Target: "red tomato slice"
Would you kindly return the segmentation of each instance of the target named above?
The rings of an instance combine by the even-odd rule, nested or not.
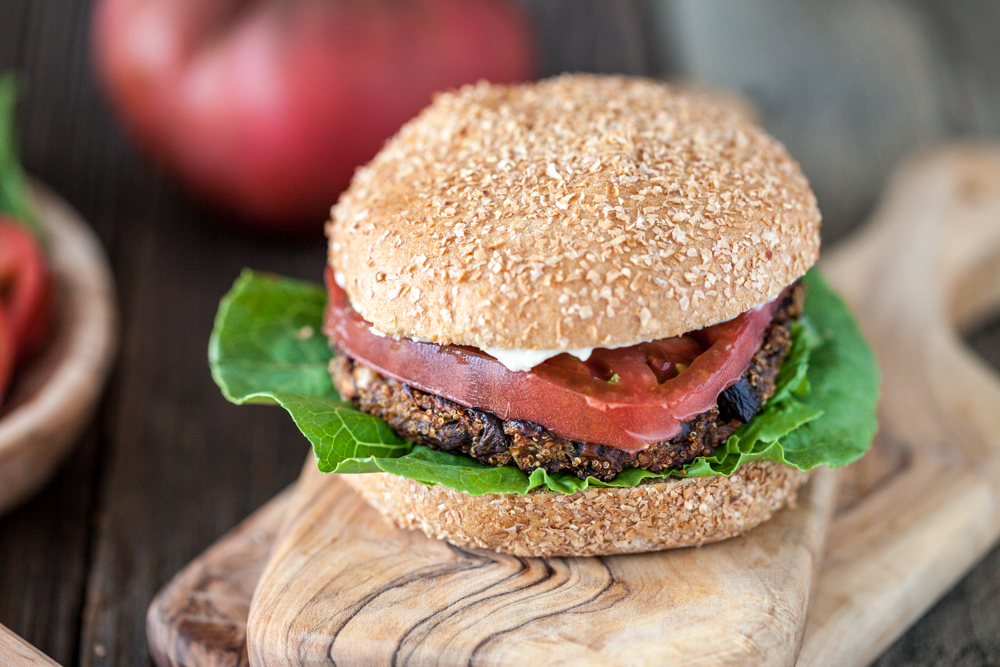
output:
[[[680,433],[683,423],[715,406],[720,393],[737,381],[760,345],[779,299],[725,322],[690,334],[617,349],[596,349],[586,363],[564,353],[525,372],[513,372],[479,349],[462,346],[444,346],[376,335],[350,305],[347,295],[335,283],[328,269],[327,282],[330,296],[323,329],[340,350],[387,376],[468,407],[486,410],[503,419],[530,420],[567,439],[603,444],[630,452],[640,451],[652,443],[668,440]]]
[[[19,360],[23,360],[35,352],[44,341],[51,323],[50,283],[43,253],[32,235],[20,225],[0,218],[0,306],[6,313],[11,338]]]
[[[0,401],[2,401],[9,383],[13,371],[15,351],[7,318],[2,308],[0,308]]]

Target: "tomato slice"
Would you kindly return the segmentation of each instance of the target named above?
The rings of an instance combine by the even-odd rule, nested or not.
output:
[[[606,445],[630,452],[640,451],[652,443],[668,440],[681,433],[682,423],[716,406],[718,395],[740,378],[760,344],[780,298],[718,325],[685,335],[616,349],[596,349],[586,363],[564,353],[525,372],[513,372],[480,349],[464,346],[445,346],[377,335],[351,306],[345,292],[336,285],[328,269],[326,279],[330,296],[323,330],[340,350],[387,376],[468,407],[489,411],[502,419],[530,420],[567,439]]]
[[[5,314],[2,308],[0,308],[0,401],[2,401],[11,378],[13,371],[15,351],[9,325]]]
[[[11,221],[0,219],[0,305],[7,317],[10,335],[19,360],[25,359],[38,350],[45,339],[51,324],[51,310],[50,283],[43,253],[35,239],[26,229]]]

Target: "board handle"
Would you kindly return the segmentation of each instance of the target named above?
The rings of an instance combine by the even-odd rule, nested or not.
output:
[[[850,303],[876,353],[883,378],[878,431],[871,453],[840,472],[842,496],[828,534],[828,547],[809,614],[799,665],[866,665],[877,657],[983,556],[1000,535],[1000,378],[964,343],[961,332],[1000,305],[1000,147],[958,145],[924,154],[908,162],[896,173],[868,228],[822,261],[825,273]]]
[[[892,178],[886,195],[866,230],[839,248],[822,264],[825,272],[852,305],[876,351],[883,373],[905,382],[884,382],[896,388],[914,384],[932,394],[920,402],[909,390],[883,393],[883,414],[907,416],[911,423],[899,425],[895,434],[914,442],[953,443],[973,458],[996,456],[1000,431],[1000,381],[994,371],[966,345],[961,335],[1000,308],[1000,146],[957,145],[924,154],[906,163]],[[976,433],[956,438],[951,419],[941,419],[940,413],[915,408],[922,403],[945,408],[952,416],[966,415],[965,426]]]

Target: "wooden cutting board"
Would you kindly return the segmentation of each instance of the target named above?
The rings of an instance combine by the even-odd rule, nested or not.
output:
[[[958,332],[1000,304],[1000,149],[955,147],[910,162],[899,171],[874,219],[864,232],[823,262],[827,275],[852,304],[879,357],[884,377],[880,430],[871,454],[839,474],[840,490],[798,657],[798,665],[865,665],[877,656],[984,555],[1000,534],[1000,379],[963,345]],[[296,494],[279,496],[186,568],[153,600],[148,619],[149,641],[159,664],[209,665],[246,664],[245,637],[251,590],[263,572],[279,523],[283,528],[255,601],[250,633],[251,655],[265,664],[299,664],[341,656],[329,629],[344,625],[345,598],[330,599],[330,578],[294,575],[330,571],[328,542],[366,515],[366,510],[332,478],[323,483],[307,471]],[[690,565],[702,555],[731,548],[735,553],[757,540],[816,537],[791,515],[814,514],[823,504],[825,480],[803,492],[801,505],[734,543],[656,555],[622,558],[646,565],[657,559]],[[735,646],[749,657],[736,659],[718,643],[701,652],[701,664],[776,664],[795,652],[794,632],[784,648],[749,640]],[[513,576],[533,576],[531,562],[477,553],[452,556],[463,567],[514,567]],[[563,629],[577,620],[575,611],[561,612],[563,623],[549,622],[518,659],[548,642],[564,651],[569,639]],[[385,525],[373,522],[385,554],[401,548],[421,559],[428,556],[421,536],[387,536]],[[401,645],[384,618],[375,614],[349,638]],[[570,562],[546,565],[545,577],[578,587],[585,571]],[[763,618],[788,630],[799,610],[776,607]],[[455,628],[449,651],[461,651],[470,626]],[[711,610],[718,599],[679,595],[681,601]],[[738,615],[738,605],[728,598],[713,609]],[[440,615],[410,633],[434,634]],[[615,559],[595,559],[607,571],[616,572]],[[671,595],[659,595],[651,604],[674,605]],[[424,657],[418,650],[396,654],[396,659]],[[671,632],[649,637],[650,643],[669,641]],[[690,645],[676,659],[694,661]],[[536,608],[559,596],[557,586]],[[698,576],[699,592],[713,586]],[[719,630],[713,619],[700,630]],[[768,568],[784,562],[773,556]],[[322,511],[335,505],[339,515]]]
[[[248,643],[251,665],[490,665],[523,664],[594,665],[615,663],[615,656],[627,653],[633,664],[663,665],[689,662],[693,653],[710,659],[709,664],[793,664],[804,626],[808,594],[831,504],[832,482],[830,473],[817,475],[801,493],[796,508],[781,513],[748,535],[697,549],[624,556],[571,558],[520,558],[485,550],[461,548],[388,524],[340,479],[319,474],[311,464],[299,481],[268,564],[255,591],[248,622]]]
[[[1,624],[0,625],[0,665],[7,667],[60,667],[56,663],[33,646]]]

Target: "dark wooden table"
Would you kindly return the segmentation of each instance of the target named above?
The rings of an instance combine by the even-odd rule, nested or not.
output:
[[[18,68],[28,74],[20,112],[22,149],[26,166],[79,209],[105,243],[118,283],[124,337],[119,360],[93,425],[51,483],[29,502],[0,519],[0,621],[63,665],[139,665],[149,663],[143,619],[151,597],[170,577],[228,529],[294,480],[308,448],[282,410],[226,404],[209,377],[205,347],[218,300],[244,266],[319,280],[325,258],[322,240],[290,246],[226,230],[214,214],[180,192],[161,170],[142,157],[118,128],[93,80],[87,57],[89,0],[1,0],[0,5],[0,69]],[[760,2],[735,14],[699,0],[613,3],[538,0],[527,4],[537,24],[544,71],[587,70],[688,76],[743,88],[763,110],[763,119],[803,162],[826,212],[826,237],[835,242],[865,218],[894,161],[910,150],[956,135],[1000,136],[1000,49],[997,42],[1000,10],[987,3],[931,1],[809,4],[815,12],[803,14],[801,3]],[[878,661],[880,665],[999,665],[1000,657],[1000,549],[994,550]],[[968,335],[971,345],[1000,370],[1000,320],[994,319]]]

